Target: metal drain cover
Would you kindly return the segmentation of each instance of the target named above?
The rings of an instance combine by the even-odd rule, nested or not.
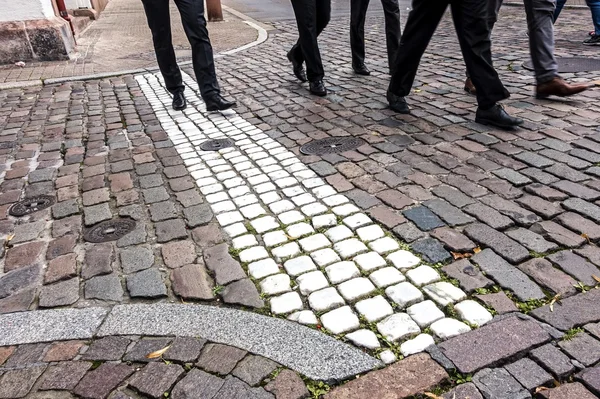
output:
[[[300,147],[300,152],[306,155],[322,155],[334,153],[341,153],[347,151],[353,150],[363,145],[364,143],[363,139],[352,137],[328,137],[328,138],[312,141]]]
[[[233,147],[234,145],[234,141],[230,139],[217,139],[213,140],[209,140],[204,142],[200,145],[200,148],[204,151],[218,151],[225,148]]]
[[[565,57],[563,58],[557,58],[559,73],[572,73],[581,72],[600,71],[600,59],[589,58],[579,57]],[[523,68],[530,70],[535,70],[531,61],[523,62]]]
[[[55,203],[55,199],[53,196],[45,195],[40,195],[25,199],[16,203],[11,206],[8,212],[10,215],[18,217],[28,215],[35,212],[45,209],[51,206]]]
[[[108,242],[117,240],[134,230],[136,224],[135,220],[120,218],[102,222],[84,231],[83,237],[85,241],[96,243]]]

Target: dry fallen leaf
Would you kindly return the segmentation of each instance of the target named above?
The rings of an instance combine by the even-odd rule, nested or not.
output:
[[[429,392],[425,392],[424,395],[430,398],[435,399],[443,399],[443,398],[439,396]]]
[[[537,387],[535,391],[535,393],[541,392],[542,391],[549,390],[549,388],[542,386],[538,387]]]
[[[556,294],[552,299],[549,304],[550,310],[552,313],[553,311],[554,302],[555,304],[560,298],[560,294]]]
[[[159,358],[172,346],[170,345],[169,345],[166,347],[151,353],[146,356],[146,358],[151,359]]]
[[[417,89],[416,89],[415,88],[414,93],[419,93],[423,90]]]
[[[462,259],[467,259],[473,256],[473,254],[469,253],[463,253],[451,252],[451,253],[455,260]]]
[[[593,279],[597,281],[599,284],[600,282],[600,277],[596,276],[597,275],[592,275]]]
[[[588,235],[584,233],[580,235],[582,236],[582,237],[587,240],[588,244],[591,244],[591,241]]]
[[[473,251],[476,255],[477,254],[481,252],[481,248],[479,247],[477,247],[473,249]]]
[[[561,386],[560,382],[558,380],[554,380],[553,382],[555,387],[557,387]]]

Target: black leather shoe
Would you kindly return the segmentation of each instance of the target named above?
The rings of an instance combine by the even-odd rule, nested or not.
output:
[[[180,111],[185,109],[187,105],[187,104],[183,91],[180,91],[173,94],[173,99],[172,108],[177,111]]]
[[[389,108],[399,113],[404,114],[410,114],[410,109],[404,97],[399,96],[392,93],[389,90],[387,93],[387,99],[389,104]]]
[[[475,122],[485,125],[490,125],[505,129],[514,128],[523,124],[524,122],[522,119],[513,117],[508,114],[500,104],[495,104],[492,108],[485,110],[478,108],[476,112]]]
[[[318,80],[316,81],[311,81],[309,84],[309,89],[311,93],[318,96],[322,96],[322,97],[327,95],[327,90],[322,80]]]
[[[353,69],[356,74],[365,76],[369,76],[371,73],[364,63],[363,64],[357,65],[353,65]]]
[[[287,55],[288,60],[292,63],[293,68],[293,72],[297,79],[301,81],[301,82],[305,82],[308,80],[304,69],[302,63],[298,63],[293,57],[291,52],[290,51]]]
[[[230,101],[226,100],[219,94],[215,95],[205,100],[207,111],[221,111],[229,109],[236,106],[236,101]]]

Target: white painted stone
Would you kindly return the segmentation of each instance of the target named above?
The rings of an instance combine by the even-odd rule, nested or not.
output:
[[[359,228],[356,232],[359,237],[362,241],[367,241],[367,242],[375,240],[381,238],[385,236],[385,234],[383,230],[380,226],[376,225],[372,225],[368,226]]]
[[[234,201],[236,205],[241,207],[253,204],[258,203],[258,199],[255,195],[251,194],[250,194],[239,197],[235,197]]]
[[[472,300],[465,300],[453,306],[454,308],[462,320],[472,325],[482,326],[492,320],[493,318],[492,314],[484,307],[477,302]]]
[[[248,266],[250,276],[256,279],[260,279],[266,276],[278,273],[281,270],[273,259],[268,258],[259,261],[250,263]]]
[[[293,239],[299,238],[314,233],[315,231],[311,225],[304,222],[291,225],[286,228],[287,235]]]
[[[318,203],[315,202],[301,207],[302,214],[303,213],[309,217],[311,217],[317,215],[322,214],[328,211],[328,208],[322,204]]]
[[[271,247],[284,243],[288,241],[288,238],[284,231],[280,230],[276,230],[265,234],[262,236],[263,240],[263,241],[267,247]]]
[[[341,225],[328,229],[325,234],[333,243],[338,242],[344,240],[353,236],[353,233],[348,227]],[[337,219],[336,222],[337,224]]]
[[[271,312],[274,314],[285,314],[293,311],[302,309],[303,304],[299,294],[296,292],[289,292],[280,296],[271,298],[270,300]]]
[[[220,214],[216,216],[217,220],[221,226],[226,226],[230,225],[234,223],[243,221],[244,219],[241,213],[237,211],[233,211],[235,212],[228,212]]]
[[[337,223],[337,218],[332,214],[328,214],[324,215],[321,215],[313,217],[312,220],[313,228],[318,229],[326,227],[335,226]]]
[[[280,195],[276,192],[275,191],[271,191],[271,192],[264,193],[260,195],[260,198],[263,203],[267,204],[267,205],[272,203],[281,199]]]
[[[376,349],[380,348],[380,344],[375,333],[369,330],[365,329],[361,329],[346,335],[345,337],[355,344],[355,345],[369,349]]]
[[[393,238],[389,237],[385,237],[378,239],[369,243],[369,247],[374,251],[380,254],[383,254],[398,250],[400,247],[398,243]]]
[[[411,268],[421,263],[421,260],[410,252],[405,250],[401,250],[391,254],[386,257],[388,261],[390,261],[394,266],[402,271],[403,270]]]
[[[303,179],[302,184],[307,188],[312,188],[320,186],[325,184],[325,182],[320,178],[308,178],[304,180]],[[314,176],[314,172],[310,171],[305,171],[307,172],[301,172],[296,174],[297,178],[301,178],[309,176]]]
[[[302,248],[304,252],[312,252],[318,249],[324,248],[330,246],[331,242],[328,240],[324,234],[317,234],[301,239],[299,243]],[[310,225],[308,225],[311,229]]]
[[[297,196],[307,192],[302,187],[298,186],[295,186],[293,187],[286,188],[282,190],[284,195],[289,198]]]
[[[253,204],[244,207],[240,209],[240,212],[248,219],[253,219],[259,216],[264,215],[267,213],[263,207],[258,204]]]
[[[255,236],[250,234],[246,234],[248,235],[241,236],[233,239],[233,247],[236,249],[242,249],[258,245],[258,243]]]
[[[298,311],[293,313],[288,316],[288,320],[297,322],[304,325],[314,325],[318,324],[318,319],[312,311],[308,310]]]
[[[268,258],[269,255],[265,248],[261,246],[251,247],[240,252],[239,256],[241,261],[245,263],[256,261],[261,259]]]
[[[204,177],[206,178],[201,178],[196,180],[196,184],[201,188],[217,184],[219,182],[213,177]]]
[[[271,252],[277,262],[280,262],[286,259],[296,256],[301,253],[300,248],[296,242],[292,242],[272,249]]]
[[[405,281],[405,277],[394,267],[387,267],[374,271],[368,276],[371,280],[377,287],[382,288],[386,287],[390,285]]]
[[[243,223],[235,223],[230,225],[229,225],[224,228],[225,232],[232,238],[238,236],[247,232],[247,230]]]
[[[227,191],[232,198],[234,198],[250,194],[250,190],[249,187],[245,186],[238,186]]]
[[[279,215],[278,216],[279,220],[285,225],[289,225],[303,220],[305,219],[305,216],[301,213],[298,211],[295,210],[291,211],[285,212]]]
[[[229,179],[223,182],[223,183],[227,189],[230,189],[236,187],[241,186],[244,184],[244,180],[240,177],[236,177],[236,178]]]
[[[421,331],[417,324],[405,313],[396,313],[386,318],[377,324],[378,331],[389,341],[396,341],[411,335],[419,333]]]
[[[430,327],[432,332],[439,338],[443,340],[447,339],[460,334],[465,333],[471,330],[469,326],[464,323],[459,321],[452,318],[444,318],[433,323]],[[497,343],[500,345],[503,343]]]
[[[340,255],[342,259],[347,259],[352,257],[362,252],[366,252],[368,249],[362,242],[355,238],[351,238],[346,240],[335,243],[333,249]]]
[[[253,186],[260,184],[265,183],[270,181],[268,177],[267,176],[263,174],[259,174],[248,178],[247,180],[250,185]]]
[[[310,194],[309,193],[305,193],[294,197],[292,197],[292,200],[297,206],[301,206],[315,202],[315,198]]]
[[[272,216],[265,216],[258,219],[251,221],[250,223],[255,230],[260,234],[272,230],[278,229],[280,226],[276,219]]]
[[[337,284],[348,280],[360,276],[360,271],[352,261],[342,261],[344,262],[339,262],[325,268],[326,272],[329,279],[332,284]]]
[[[375,286],[366,278],[362,277],[358,277],[340,284],[338,287],[338,289],[343,298],[349,301],[353,301],[366,296],[373,292],[375,290]]]
[[[284,212],[289,211],[295,208],[295,206],[291,201],[287,200],[282,200],[280,201],[274,202],[269,205],[270,210],[275,214],[279,214]]]
[[[354,330],[360,327],[359,318],[354,314],[349,306],[345,306],[331,311],[321,316],[322,326],[335,335]]]
[[[288,177],[284,178],[275,180],[275,184],[276,183],[278,187],[283,188],[293,186],[297,184],[298,182],[296,178],[292,177]]]
[[[312,190],[312,191],[315,196],[320,199],[331,196],[336,194],[337,192],[334,188],[328,185],[324,185],[316,187]]]
[[[288,274],[292,276],[296,276],[309,271],[316,270],[317,268],[312,259],[308,256],[302,256],[286,261],[283,265]]]
[[[259,194],[262,194],[267,192],[276,190],[276,189],[275,185],[269,182],[268,183],[264,183],[254,187],[255,192]]]
[[[318,312],[327,311],[345,305],[343,298],[342,298],[334,287],[329,287],[324,289],[311,293],[308,297],[309,304],[312,309]]]
[[[421,286],[435,282],[440,280],[440,276],[438,272],[433,268],[426,265],[422,265],[414,269],[409,270],[405,273],[407,278],[416,286]]]
[[[330,248],[326,248],[311,253],[310,255],[318,266],[321,267],[328,265],[335,262],[339,262],[341,260],[335,251]]]
[[[360,212],[360,208],[352,204],[345,204],[343,205],[337,206],[332,209],[332,210],[336,215],[344,217],[344,216],[348,216],[352,214]],[[327,201],[334,197],[342,197],[340,196],[334,196],[332,197],[328,197],[323,200],[327,205],[332,206],[329,202]],[[343,201],[346,202],[348,201]]]
[[[390,304],[380,295],[379,295],[372,298],[370,298],[357,302],[355,306],[358,312],[369,322],[375,322],[380,320],[394,313]]]
[[[211,205],[211,208],[214,214],[218,214],[226,212],[234,211],[237,209],[236,208],[235,204],[231,201],[227,200],[228,201],[222,201]]]
[[[365,271],[369,271],[377,269],[383,267],[387,265],[386,261],[376,252],[369,252],[367,253],[358,255],[353,259],[355,263],[359,266],[361,270]]]
[[[300,291],[303,295],[307,295],[313,292],[329,286],[329,284],[323,273],[320,271],[313,271],[301,275],[296,278],[296,280],[298,283]]]
[[[386,295],[399,306],[400,309],[418,302],[421,302],[423,299],[423,294],[415,286],[408,282],[402,282],[396,285],[388,287],[385,291]]]
[[[411,306],[407,308],[406,312],[421,328],[425,328],[434,322],[441,319],[445,317],[444,313],[438,308],[433,301],[429,300],[425,300]]]
[[[442,306],[446,306],[449,304],[457,302],[462,300],[466,298],[466,294],[459,288],[447,282],[443,281],[432,284],[423,287],[423,290],[429,297]]]
[[[221,192],[217,193],[208,195],[205,197],[207,202],[211,204],[220,202],[229,199],[229,196],[224,192]]]
[[[286,274],[280,273],[267,277],[260,282],[260,287],[262,292],[267,295],[275,295],[283,293],[291,290],[290,281],[291,283],[290,277]]]
[[[388,364],[394,363],[397,359],[396,355],[391,350],[387,349],[383,351],[379,354],[381,361],[387,365]]]
[[[343,219],[343,223],[349,227],[354,230],[362,226],[367,225],[372,223],[371,219],[366,215],[362,213],[358,213]]]
[[[408,356],[425,351],[429,346],[435,345],[435,342],[432,336],[428,334],[419,334],[418,336],[401,344],[400,351],[404,357]]]

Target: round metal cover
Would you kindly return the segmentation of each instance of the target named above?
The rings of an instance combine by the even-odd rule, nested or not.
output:
[[[572,73],[581,72],[600,71],[600,59],[589,58],[581,57],[565,57],[563,58],[557,58],[559,73]],[[531,61],[523,62],[523,68],[530,70],[535,70]]]
[[[28,215],[35,212],[45,209],[51,206],[55,203],[55,199],[53,196],[45,195],[40,195],[25,199],[16,203],[11,206],[8,212],[10,215],[18,217]]]
[[[84,240],[93,243],[99,243],[118,240],[123,237],[134,229],[136,225],[135,220],[120,218],[102,222],[84,231]]]
[[[203,142],[200,146],[201,149],[205,151],[218,151],[225,148],[233,147],[235,145],[234,144],[233,140],[229,139],[216,139],[214,140],[210,140]]]
[[[356,149],[364,144],[363,139],[352,137],[330,137],[325,139],[315,140],[310,142],[300,147],[300,152],[306,155],[322,155],[334,153],[339,153]]]

